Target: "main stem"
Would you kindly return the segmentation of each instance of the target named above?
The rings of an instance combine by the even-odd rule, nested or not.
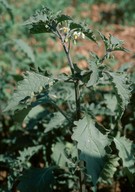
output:
[[[76,120],[79,120],[81,117],[80,100],[80,92],[79,83],[79,79],[73,79],[74,80],[75,94],[76,110]],[[71,70],[73,77],[74,78],[75,76],[75,71],[73,63],[71,58],[70,51],[70,46],[67,47],[64,41],[64,39],[62,35],[61,34],[57,28],[57,33],[60,39],[63,46],[63,48],[66,54],[68,61],[69,66]],[[84,181],[84,177],[85,177],[83,172],[81,170],[79,173],[79,178],[80,192],[85,192],[86,190]],[[84,163],[82,162],[80,162],[80,168],[83,167],[84,167]],[[77,152],[80,154],[80,151]]]
[[[60,32],[59,33],[59,29],[56,28],[56,29],[58,36],[60,39],[63,46],[63,48],[66,54],[68,61],[69,66],[71,70],[73,76],[74,76],[75,70],[74,71],[74,66],[70,55],[69,50],[66,45],[64,41],[64,39]]]
[[[74,84],[75,88],[75,94],[76,108],[76,120],[79,120],[81,116],[80,103],[80,93],[79,84],[79,80],[76,80]]]

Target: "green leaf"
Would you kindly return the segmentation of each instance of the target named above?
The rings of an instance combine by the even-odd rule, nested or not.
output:
[[[4,111],[13,110],[15,110],[18,105],[22,105],[24,109],[24,107],[26,107],[27,102],[30,103],[32,103],[35,97],[35,94],[40,93],[44,88],[45,90],[45,86],[52,86],[53,82],[54,81],[50,78],[33,72],[27,72],[23,80],[18,83],[17,89],[13,95],[8,105]]]
[[[49,123],[47,124],[46,125],[45,133],[46,133],[54,129],[55,127],[55,129],[60,127],[63,123],[65,121],[65,117],[59,112],[55,112],[57,113],[54,113],[54,115],[51,119]]]
[[[29,28],[31,33],[46,33],[50,32],[48,33],[55,31],[56,29],[57,24],[67,20],[72,20],[71,17],[68,16],[64,14],[61,14],[61,12],[54,13],[49,9],[46,7],[45,7],[41,10],[36,12],[35,15],[34,15],[23,24],[30,27]]]
[[[116,147],[118,150],[119,157],[121,158],[123,166],[123,168],[127,168],[128,169],[130,173],[135,173],[135,160],[133,150],[134,150],[133,147],[133,143],[128,139],[123,136],[124,137],[120,137],[118,134],[118,136],[114,138],[114,140]]]
[[[29,191],[36,192],[51,192],[53,188],[52,187],[52,186],[54,182],[53,169],[54,171],[55,167],[51,167],[47,168],[39,169],[41,168],[35,168],[28,170],[24,173],[22,177],[20,177],[20,183],[18,184],[17,189],[21,192],[31,192]]]
[[[16,159],[19,160],[21,162],[25,162],[29,160],[33,155],[39,151],[42,147],[40,144],[39,146],[35,146],[26,148],[23,149],[23,151],[19,151],[19,157]]]
[[[96,59],[92,59],[94,60],[90,60],[89,65],[89,66],[91,73],[89,81],[87,83],[87,87],[90,87],[96,85],[97,81],[98,83],[99,77],[99,71],[100,73],[98,66],[99,63],[97,62],[100,60]]]
[[[33,107],[29,107],[28,105],[28,107],[16,112],[15,113],[13,117],[16,122],[21,123],[22,123],[25,118],[28,114],[32,108]]]
[[[117,100],[115,96],[111,94],[104,94],[105,103],[106,103],[108,109],[109,109],[114,113],[117,107]]]
[[[107,52],[116,51],[129,51],[123,47],[124,41],[120,40],[119,39],[115,37],[110,34],[109,38],[107,38],[100,32],[99,31],[100,36],[102,39],[105,45],[106,50]]]
[[[86,82],[87,87],[95,86],[98,82],[100,78],[101,74],[102,75],[100,67],[101,67],[100,59],[99,58],[96,54],[91,52],[90,55],[91,56],[89,60],[88,61],[88,68],[90,69],[81,71],[81,79],[85,84]],[[102,69],[103,71],[103,66]]]
[[[35,59],[34,54],[30,46],[22,40],[21,39],[18,39],[14,40],[17,45],[28,57],[32,62],[33,63],[35,63]]]
[[[95,42],[96,42],[96,36],[95,38],[93,31],[91,29],[90,30],[86,24],[80,24],[75,22],[71,22],[69,28],[70,26],[70,30],[71,30],[84,33],[86,37],[90,39]]]
[[[37,115],[41,116],[38,114],[42,114],[45,110],[44,106],[40,105],[38,105],[32,108],[31,106],[32,109],[30,111],[27,116],[25,116],[24,122],[27,124],[29,121],[34,120],[39,116]],[[18,114],[18,111],[17,112]]]
[[[86,35],[85,36],[95,42],[96,42],[96,38],[92,30],[87,28],[84,28],[82,32]]]
[[[111,44],[112,44],[114,48],[113,47],[114,51],[118,51],[116,50],[121,51],[129,51],[123,47],[124,41],[120,40],[117,38],[111,35],[110,35],[109,39]]]
[[[69,149],[68,144],[69,143],[58,142],[53,146],[52,151],[53,151],[52,156],[51,156],[53,160],[54,160],[57,165],[63,168],[67,167],[68,162],[70,165],[72,162],[67,158],[66,154],[66,150],[67,150]]]
[[[26,21],[25,21],[24,25],[28,26],[30,31],[30,33],[42,33],[51,32],[51,28],[48,26],[49,22],[48,18],[51,14],[50,10],[46,8],[45,8],[40,11],[38,11]]]
[[[103,170],[100,176],[102,181],[105,183],[110,183],[111,185],[113,177],[113,176],[116,171],[118,166],[119,166],[119,162],[117,161],[119,161],[119,157],[118,157],[115,155],[109,155],[107,156],[106,157],[106,162],[104,166]]]
[[[119,112],[118,117],[121,117],[125,109],[125,108],[129,102],[131,94],[131,86],[129,82],[128,81],[127,75],[123,73],[109,72],[107,72],[108,77],[109,75],[109,80],[110,80],[114,88],[118,102],[118,108]]]
[[[67,20],[71,20],[73,19],[69,16],[64,14],[58,14],[57,18],[56,16],[57,23],[60,23]]]
[[[78,23],[75,22],[71,22],[70,24],[70,28],[71,30],[76,29],[83,29],[82,25]]]
[[[99,129],[103,129],[98,126],[97,126],[95,122],[90,116],[86,114],[83,119],[80,120],[75,122],[76,127],[73,134],[72,139],[78,142],[77,147],[81,151],[80,155],[80,159],[86,162],[86,164],[87,174],[91,176],[93,184],[96,185],[96,183],[100,175],[105,164],[105,157],[106,153],[105,148],[110,142],[108,138],[107,134],[103,134]]]
[[[99,31],[100,36],[103,41],[105,45],[107,51],[109,48],[109,42],[107,38],[100,32]]]

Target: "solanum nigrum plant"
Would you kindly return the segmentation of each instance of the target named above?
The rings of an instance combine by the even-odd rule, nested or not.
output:
[[[12,190],[14,186],[18,191],[23,192],[77,191],[83,192],[90,191],[96,191],[97,185],[103,182],[110,183],[117,177],[118,173],[126,175],[131,182],[133,182],[135,170],[134,163],[133,142],[125,137],[121,123],[121,119],[125,109],[129,102],[131,93],[131,86],[127,73],[114,71],[109,66],[110,59],[114,51],[128,51],[122,46],[124,42],[111,35],[107,37],[100,32],[98,34],[103,42],[105,49],[104,56],[100,58],[96,53],[90,53],[89,59],[87,59],[88,67],[84,69],[79,68],[78,63],[74,63],[74,54],[71,54],[73,46],[77,43],[79,39],[87,39],[97,43],[94,32],[84,23],[79,23],[75,21],[70,17],[60,12],[54,13],[49,9],[45,7],[40,11],[38,11],[23,24],[29,28],[31,34],[45,33],[49,33],[62,45],[67,61],[67,65],[70,69],[70,73],[66,74],[52,74],[47,71],[39,68],[25,72],[23,80],[19,82],[17,88],[5,111],[14,111],[14,116],[20,123],[25,122],[24,130],[26,135],[30,137],[32,141],[30,145],[20,151],[18,157],[14,162],[9,160],[8,163],[13,163],[13,169],[17,174],[9,177],[15,185],[11,186]],[[39,151],[42,156],[43,166],[35,167],[32,159],[34,154]],[[99,123],[99,116],[102,119]]]

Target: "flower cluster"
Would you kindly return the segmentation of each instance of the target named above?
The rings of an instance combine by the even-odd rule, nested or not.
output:
[[[69,29],[71,28],[67,27],[62,27],[61,29],[60,27],[60,32],[61,30],[64,34],[65,36],[65,40],[64,38],[65,42],[69,42],[68,41],[69,38],[73,39],[74,44],[76,44],[76,41],[80,38],[84,39],[85,38],[85,34],[84,33],[80,31],[79,32],[77,31],[73,31]]]
[[[85,38],[85,34],[83,32],[79,32],[75,31],[73,34],[73,40],[74,44],[76,44],[76,40],[81,37],[82,38],[84,39]]]
[[[85,34],[83,32],[79,32],[75,31],[73,34],[73,39],[76,40],[80,37],[84,39],[85,38]]]

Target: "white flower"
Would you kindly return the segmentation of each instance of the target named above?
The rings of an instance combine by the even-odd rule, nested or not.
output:
[[[84,40],[85,38],[85,34],[83,33],[81,33],[81,36]]]
[[[75,40],[76,40],[80,37],[84,39],[85,38],[85,34],[83,32],[79,32],[75,31],[73,34],[74,41]]]
[[[63,28],[59,29],[65,33],[68,33],[70,29],[67,27],[61,27]]]
[[[73,34],[74,41],[75,40],[77,40],[79,36],[79,32],[76,32],[76,30]]]

